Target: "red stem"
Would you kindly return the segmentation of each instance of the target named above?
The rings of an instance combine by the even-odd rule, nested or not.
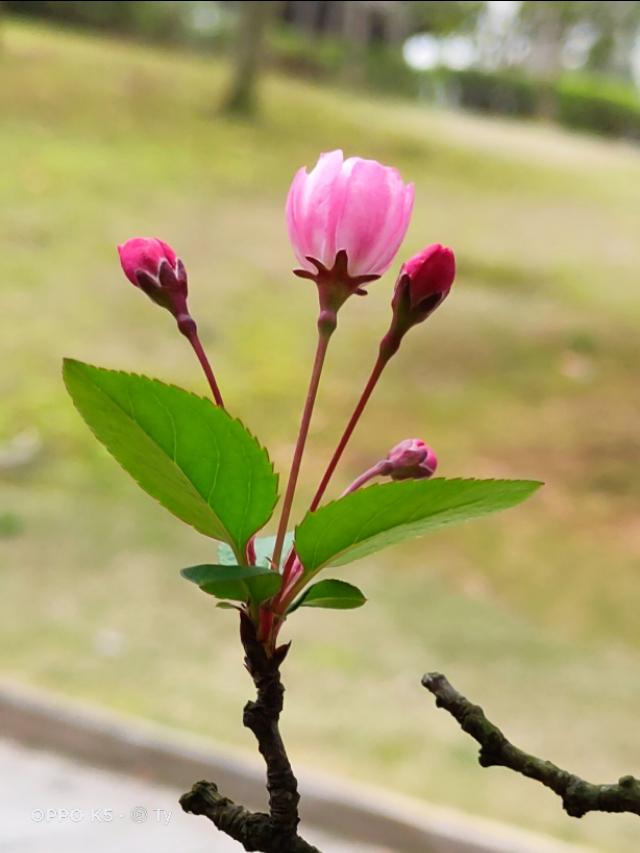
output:
[[[290,516],[302,458],[315,402],[322,370],[330,337],[333,330],[326,330],[320,329],[314,362],[294,453],[288,483],[283,502],[283,506],[276,537],[272,559],[275,570],[279,569],[285,537]]]
[[[200,340],[194,322],[193,326],[184,332],[192,347],[202,367],[212,392],[215,402],[220,408],[224,409],[224,403],[215,376]]]
[[[376,385],[389,358],[389,357],[380,353],[360,398],[319,485],[310,507],[310,511],[314,511],[318,506],[324,494],[338,463]]]
[[[281,615],[283,611],[289,604],[297,591],[299,578],[292,583],[292,578],[297,567],[301,569],[301,564],[297,558],[295,549],[292,549],[286,560],[283,580],[281,590],[275,600],[273,609],[276,614]],[[377,463],[354,480],[350,486],[342,493],[341,497],[356,491],[373,479],[386,473],[387,463],[385,459]]]

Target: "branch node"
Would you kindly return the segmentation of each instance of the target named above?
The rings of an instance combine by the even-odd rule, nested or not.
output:
[[[207,817],[220,830],[243,845],[246,851],[262,851],[266,853],[320,853],[317,849],[302,839],[297,831],[299,821],[297,781],[291,767],[279,730],[279,718],[283,707],[284,687],[281,680],[279,668],[289,649],[288,645],[279,646],[270,657],[262,643],[258,640],[254,624],[245,613],[240,613],[241,639],[245,653],[245,665],[254,682],[257,693],[256,698],[247,702],[243,711],[243,723],[255,736],[267,770],[267,788],[269,796],[269,814],[253,813],[220,794],[216,785],[208,782],[196,782],[191,791],[181,796],[180,803],[185,811]]]

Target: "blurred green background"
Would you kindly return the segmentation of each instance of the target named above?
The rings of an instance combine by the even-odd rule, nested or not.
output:
[[[212,559],[211,544],[169,516],[138,489],[94,441],[67,398],[59,375],[62,355],[157,376],[206,393],[197,365],[170,318],[132,288],[120,273],[114,244],[137,234],[160,236],[173,244],[190,271],[191,303],[229,407],[266,443],[282,476],[286,476],[314,346],[316,299],[312,284],[294,278],[282,207],[293,172],[333,147],[395,165],[416,185],[416,211],[400,258],[438,240],[456,248],[460,272],[451,298],[431,320],[411,333],[376,393],[334,484],[334,493],[406,436],[421,436],[437,449],[443,476],[535,477],[547,484],[530,502],[499,517],[442,532],[343,570],[371,599],[353,613],[307,611],[290,619],[286,633],[295,643],[284,673],[288,688],[284,730],[294,761],[609,850],[638,850],[636,819],[595,815],[570,821],[549,792],[499,769],[479,769],[472,744],[419,687],[423,671],[440,669],[524,747],[599,782],[638,770],[637,708],[640,701],[639,355],[640,159],[632,118],[614,129],[591,126],[612,139],[561,129],[555,92],[579,83],[588,102],[637,104],[632,50],[624,67],[613,56],[568,64],[562,52],[578,26],[577,7],[639,7],[640,3],[558,3],[567,13],[555,30],[561,53],[537,70],[530,55],[551,42],[552,28],[516,4],[394,4],[428,8],[419,23],[441,51],[429,70],[407,66],[406,31],[388,38],[369,27],[356,55],[325,23],[301,24],[288,5],[274,5],[254,117],[220,113],[240,51],[232,40],[239,4],[112,3],[11,3],[2,25],[0,64],[0,240],[3,260],[0,383],[0,662],[3,676],[201,733],[249,751],[254,747],[239,718],[250,684],[243,674],[235,619],[178,577],[180,567]],[[364,381],[388,320],[393,271],[344,307],[328,360],[297,503],[302,513]],[[466,74],[482,81],[524,80],[540,103],[526,118],[461,111],[442,80]],[[509,6],[515,42],[529,36],[529,53],[490,64],[479,52],[465,69],[443,62],[452,37],[478,44],[492,6]],[[86,20],[86,7],[137,7],[128,20]],[[139,7],[157,7],[172,25],[150,27]],[[499,99],[477,109],[507,114]]]

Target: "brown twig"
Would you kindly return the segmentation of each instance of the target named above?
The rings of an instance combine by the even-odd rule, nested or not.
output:
[[[267,769],[267,788],[269,795],[269,813],[253,813],[220,794],[215,784],[203,781],[195,783],[191,790],[180,798],[180,804],[186,812],[206,816],[220,830],[243,845],[245,850],[266,853],[321,853],[297,834],[299,820],[297,781],[291,767],[279,729],[279,719],[283,706],[284,689],[280,675],[280,666],[288,651],[288,646],[280,646],[270,658],[256,636],[255,626],[245,614],[241,614],[241,639],[245,653],[245,665],[253,680],[257,691],[256,701],[248,701],[244,709],[243,723],[255,736]]]
[[[422,685],[435,696],[437,707],[443,708],[453,716],[463,730],[480,744],[479,762],[482,767],[502,766],[541,783],[556,793],[561,799],[564,810],[570,816],[579,818],[591,811],[618,813],[626,812],[640,815],[640,780],[629,775],[621,777],[617,784],[593,784],[547,761],[529,754],[510,743],[498,727],[488,720],[481,707],[472,703],[458,692],[441,673],[428,673],[422,679]]]

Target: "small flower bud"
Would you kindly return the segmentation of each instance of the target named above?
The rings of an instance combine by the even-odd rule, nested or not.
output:
[[[424,321],[444,300],[449,293],[455,277],[455,257],[452,250],[439,244],[432,244],[403,264],[395,286],[392,302],[393,317],[390,328],[381,345],[381,352],[388,358],[396,352],[404,335],[411,327]]]
[[[448,294],[455,278],[455,257],[452,250],[439,244],[433,244],[414,256],[403,265],[394,296],[394,301],[401,298],[400,290],[406,287],[410,309],[424,314],[424,320]],[[406,281],[401,285],[403,277]]]
[[[437,458],[433,449],[420,439],[406,439],[394,447],[388,454],[383,464],[384,468],[383,473],[394,480],[415,479],[427,478],[433,475],[437,467]]]
[[[187,274],[183,263],[168,244],[161,240],[152,238],[133,238],[118,246],[118,251],[123,271],[128,279],[137,287],[147,294],[154,302],[170,311],[182,326],[190,320],[187,307]]]
[[[420,439],[405,439],[390,450],[386,457],[364,472],[352,482],[348,488],[343,492],[343,496],[355,492],[377,477],[389,477],[394,480],[417,479],[422,479],[430,477],[434,474],[438,464],[435,451]]]

